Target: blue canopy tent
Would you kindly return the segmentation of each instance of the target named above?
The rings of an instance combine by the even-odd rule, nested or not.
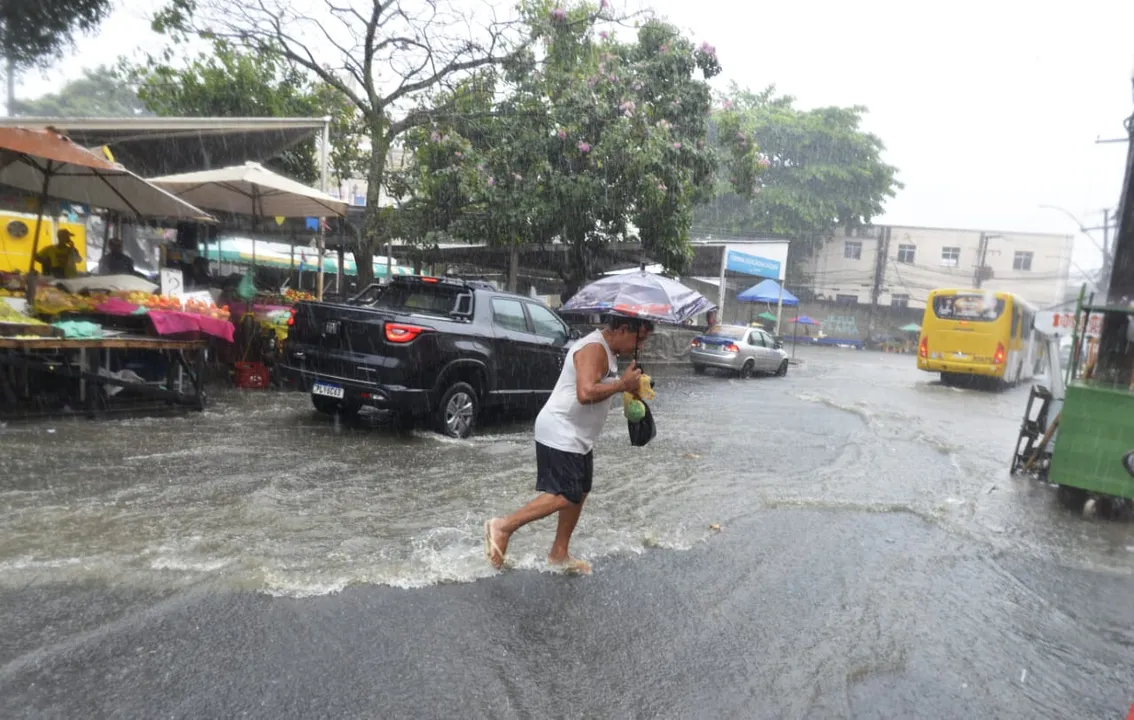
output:
[[[799,304],[798,298],[784,288],[773,279],[766,279],[737,295],[738,301],[750,303],[766,303],[770,309],[772,305],[776,306],[775,333],[780,333],[780,317],[783,306],[795,306]]]
[[[782,287],[775,280],[767,279],[738,294],[738,300],[742,302],[775,304],[780,302],[780,295],[782,291],[782,305],[787,306],[797,306],[799,302],[797,297]]]

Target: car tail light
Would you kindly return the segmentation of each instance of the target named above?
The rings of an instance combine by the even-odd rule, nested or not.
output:
[[[388,323],[385,327],[385,334],[387,341],[393,343],[404,344],[412,341],[428,329],[419,326],[395,323]]]
[[[998,343],[996,349],[993,359],[994,364],[1000,365],[1004,363],[1006,358],[1006,354],[1005,349],[1002,343]]]
[[[293,327],[295,324],[295,320],[297,312],[297,308],[290,308],[289,317],[286,324],[290,327]]]
[[[696,348],[700,347],[702,343],[700,339],[698,338],[694,338],[691,342],[691,347]]]
[[[422,282],[433,284],[439,283],[439,279],[435,277],[422,276],[421,278]]]
[[[927,359],[928,355],[928,336],[923,336],[920,341],[918,353],[920,358]]]
[[[739,352],[739,347],[735,343],[731,343],[723,347],[726,352],[737,353]]]

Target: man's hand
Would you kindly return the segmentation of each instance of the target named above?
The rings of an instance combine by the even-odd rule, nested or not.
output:
[[[636,395],[640,388],[640,379],[643,371],[638,367],[636,361],[632,361],[623,374],[619,382],[619,387],[621,392],[630,392]]]

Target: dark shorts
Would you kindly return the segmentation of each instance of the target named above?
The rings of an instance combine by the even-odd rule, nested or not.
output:
[[[583,496],[591,491],[593,476],[593,453],[582,454],[564,451],[552,448],[536,442],[537,470],[536,491],[562,496],[572,503],[579,504],[583,502]]]

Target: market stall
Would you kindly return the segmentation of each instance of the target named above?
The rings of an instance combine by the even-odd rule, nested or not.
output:
[[[188,202],[209,210],[251,216],[254,224],[270,219],[342,217],[346,215],[347,203],[271,171],[256,163],[250,162],[220,169],[153,178],[152,182]],[[236,342],[221,358],[232,365],[234,384],[243,387],[266,387],[272,375],[272,366],[286,335],[286,321],[292,305],[301,300],[322,297],[326,256],[323,251],[325,225],[320,219],[317,223],[319,234],[314,266],[317,272],[317,289],[314,296],[298,291],[286,291],[282,294],[266,294],[257,290],[253,275],[245,275],[233,297],[225,297],[237,326]],[[275,257],[269,250],[264,260],[282,263],[286,260],[289,272],[293,266],[293,257]],[[258,258],[256,242],[253,237],[249,254],[254,273]],[[222,250],[219,241],[214,247],[220,260]],[[210,248],[206,245],[203,257],[208,258]]]
[[[156,333],[156,327],[108,327],[87,319],[101,310],[87,298],[85,307],[51,313],[38,313],[31,309],[18,307],[24,300],[0,298],[0,415],[81,412],[91,416],[119,407],[136,406],[138,400],[155,400],[202,410],[205,402],[202,373],[209,343],[207,339],[182,332]],[[53,296],[46,300],[51,310],[59,310],[62,296]],[[129,305],[117,298],[110,298],[101,305]],[[39,288],[46,296],[53,288]]]

